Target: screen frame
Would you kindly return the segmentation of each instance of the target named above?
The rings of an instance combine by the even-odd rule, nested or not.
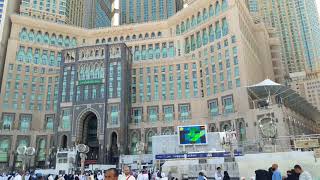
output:
[[[185,126],[177,126],[178,142],[179,146],[195,146],[208,145],[208,136],[207,125],[187,125]],[[180,128],[183,127],[181,128],[192,127],[198,127],[197,126],[199,127],[203,126],[205,129],[205,139],[206,143],[202,143],[188,144],[182,144],[180,140]]]

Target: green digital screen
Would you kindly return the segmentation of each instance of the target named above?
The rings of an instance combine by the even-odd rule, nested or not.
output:
[[[207,135],[206,126],[202,125],[195,125],[193,126],[182,126],[178,127],[180,145],[191,145],[195,144],[196,145],[207,144]]]

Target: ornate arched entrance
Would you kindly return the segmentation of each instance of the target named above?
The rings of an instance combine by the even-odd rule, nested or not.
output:
[[[90,161],[97,161],[99,158],[99,150],[98,131],[98,120],[96,114],[92,112],[87,112],[82,116],[81,121],[78,137],[78,142],[81,144],[87,144],[85,145],[89,146],[90,150],[87,154],[87,160]]]

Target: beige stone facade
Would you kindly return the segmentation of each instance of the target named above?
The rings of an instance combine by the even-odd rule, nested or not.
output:
[[[289,82],[289,86],[296,91],[302,96],[306,98],[313,106],[317,107],[318,110],[320,110],[320,79],[319,75],[320,72],[314,71],[316,72],[310,73],[306,73],[304,72],[291,74],[290,79],[291,77],[291,81]]]
[[[62,117],[56,117],[59,79],[59,67],[61,59],[61,49],[86,45],[124,42],[131,50],[133,57],[132,77],[131,81],[132,115],[129,127],[128,147],[123,147],[133,154],[137,152],[133,149],[138,140],[144,141],[146,145],[146,153],[150,153],[151,137],[156,134],[167,134],[174,133],[177,125],[202,124],[207,124],[211,131],[237,130],[242,141],[263,138],[258,127],[258,122],[265,116],[271,117],[278,125],[278,136],[285,136],[302,132],[315,133],[320,131],[314,125],[316,119],[311,115],[298,113],[285,106],[273,106],[269,109],[265,110],[254,108],[246,87],[262,81],[267,78],[281,82],[281,66],[279,62],[279,42],[272,31],[265,28],[263,24],[255,24],[242,0],[228,1],[224,0],[208,1],[199,0],[166,20],[162,21],[91,30],[60,24],[25,16],[15,15],[10,16],[13,22],[7,50],[4,72],[3,85],[1,89],[0,105],[1,120],[0,143],[8,143],[8,157],[6,161],[1,162],[2,167],[11,167],[19,165],[19,159],[16,159],[16,148],[20,145],[32,146],[42,153],[36,155],[31,165],[45,166],[45,162],[49,161],[48,157],[53,146],[60,147],[61,140],[53,141],[54,131],[58,130],[63,123]],[[288,115],[293,116],[301,123],[292,127],[301,131],[288,131]],[[72,104],[65,103],[65,107]],[[39,145],[45,143],[45,147]]]

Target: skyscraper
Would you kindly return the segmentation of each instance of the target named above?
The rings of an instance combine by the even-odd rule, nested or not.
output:
[[[161,20],[167,19],[183,8],[183,0],[121,0],[120,3],[120,10],[121,24],[136,23]]]
[[[69,0],[68,2],[67,0],[66,13],[66,24],[74,25],[77,26],[81,27],[83,26],[83,22],[84,4],[84,0]]]
[[[7,44],[11,29],[11,24],[10,15],[14,13],[18,13],[19,12],[19,8],[20,2],[22,0],[0,0],[0,81],[1,83],[2,82],[3,70],[4,67],[6,54]],[[0,83],[0,88],[2,84]]]
[[[282,60],[286,73],[291,73],[303,71],[314,71],[320,60],[320,28],[317,9],[316,7],[315,0],[289,0],[283,1],[275,0],[277,1],[263,0],[247,0],[249,9],[256,20],[262,21],[269,26],[276,28],[282,43]]]
[[[114,1],[104,0],[85,0],[84,3],[83,22],[83,26],[87,28],[98,28],[111,26],[112,14],[112,2]]]
[[[59,23],[64,24],[66,20],[66,4],[67,6],[66,0],[52,0],[54,1],[46,0],[42,0],[40,1],[36,0],[30,1],[32,0],[22,0],[20,8],[20,13],[21,15],[30,16],[36,18],[42,19]]]

